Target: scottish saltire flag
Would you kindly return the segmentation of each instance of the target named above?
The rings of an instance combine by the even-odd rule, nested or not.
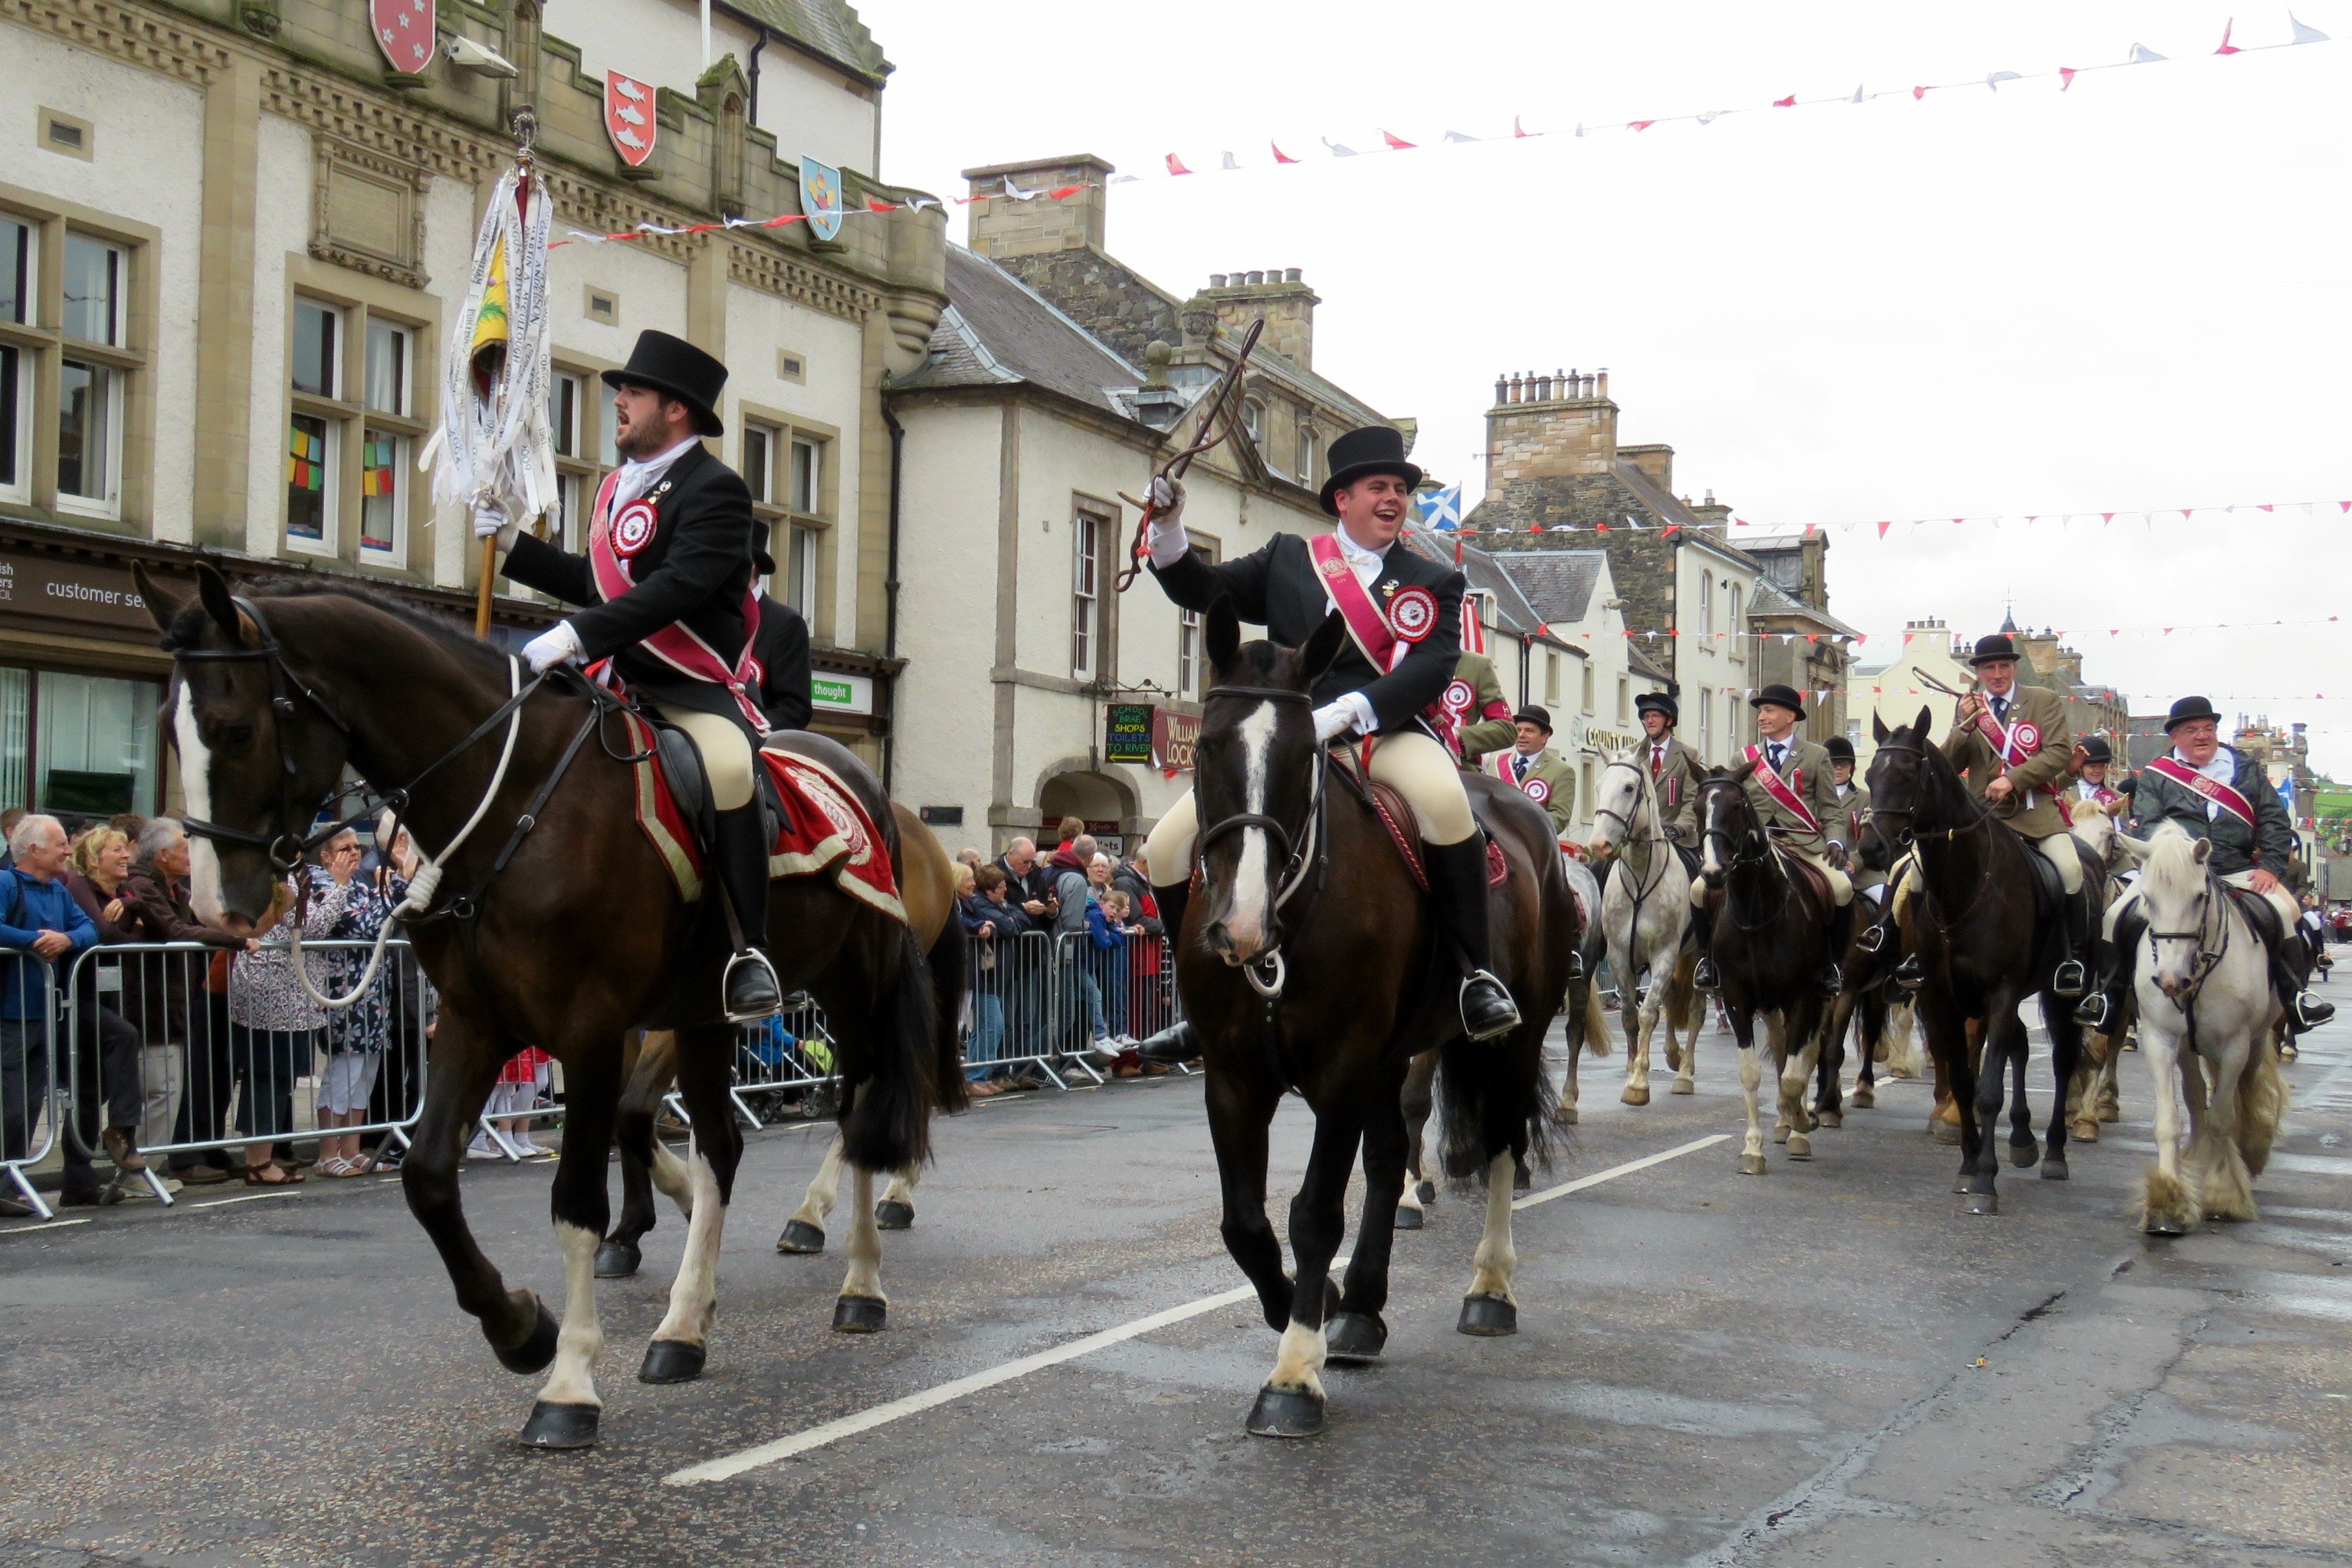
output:
[[[1459,527],[1462,521],[1461,510],[1462,489],[1458,485],[1419,492],[1414,498],[1416,520],[1423,527],[1436,531],[1451,531]]]

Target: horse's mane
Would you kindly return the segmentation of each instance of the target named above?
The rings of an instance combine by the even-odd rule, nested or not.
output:
[[[2203,882],[2207,871],[2194,860],[2195,839],[2179,822],[2168,820],[2160,824],[2148,839],[2149,847],[2143,862],[2143,878],[2148,892],[2189,893]]]
[[[1887,737],[1882,747],[1902,742],[1910,744],[1921,758],[1922,776],[1932,774],[1949,788],[1946,793],[1955,801],[1969,825],[1990,815],[1990,808],[1969,786],[1961,773],[1923,731],[1915,735],[1911,726],[1897,726]]]
[[[362,584],[337,581],[317,582],[274,580],[266,582],[244,581],[231,584],[237,595],[258,603],[338,598],[352,601],[387,616],[418,632],[444,650],[461,658],[478,659],[506,657],[496,646],[478,638],[457,622],[415,607],[378,590]],[[199,598],[192,598],[179,610],[163,642],[167,652],[197,647],[211,619]]]

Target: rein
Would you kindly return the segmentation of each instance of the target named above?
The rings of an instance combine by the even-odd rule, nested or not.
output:
[[[1644,834],[1640,831],[1642,822],[1656,820],[1654,794],[1639,762],[1622,758],[1604,766],[1603,774],[1622,767],[1635,773],[1640,802],[1632,819],[1607,808],[1595,805],[1595,816],[1617,822],[1624,828],[1622,864],[1628,868],[1633,889],[1628,929],[1628,948],[1633,963],[1639,966],[1641,917],[1648,898],[1662,888],[1668,873],[1664,856],[1654,853],[1655,847],[1670,844],[1662,832]],[[1631,851],[1637,844],[1652,850],[1649,868],[1636,870],[1633,866]]]
[[[1769,865],[1776,868],[1781,899],[1771,913],[1752,924],[1731,913],[1733,923],[1745,933],[1759,931],[1785,917],[1794,896],[1795,879],[1778,847],[1759,825],[1736,835],[1741,841],[1761,836],[1766,844],[1763,852],[1746,851],[1726,857],[1723,867],[1727,884],[1726,913],[1731,914],[1727,893],[1729,875],[1745,868]],[[1721,827],[1708,826],[1702,828],[1701,842],[1729,843],[1736,836]],[[1740,798],[1745,808],[1744,788],[1729,780],[1710,780],[1701,789],[1713,787],[1740,791]],[[1703,813],[1703,820],[1711,819],[1712,813]]]
[[[1286,981],[1286,965],[1281,950],[1286,932],[1279,916],[1285,905],[1305,883],[1309,867],[1320,863],[1317,851],[1324,839],[1323,829],[1330,755],[1326,748],[1318,747],[1307,817],[1296,838],[1286,825],[1265,814],[1244,812],[1229,815],[1200,831],[1195,853],[1204,860],[1211,844],[1229,833],[1255,827],[1266,833],[1284,867],[1270,901],[1266,946],[1242,966],[1245,981],[1270,1004],[1280,997]],[[1227,697],[1312,706],[1310,694],[1287,689],[1221,685],[1212,689],[1202,698],[1203,704]]]
[[[2147,931],[2151,965],[2158,961],[2158,942],[2165,941],[2187,942],[2198,944],[2189,982],[2179,994],[2170,997],[2185,1019],[2191,1053],[2196,1049],[2196,1022],[2193,1009],[2203,984],[2228,954],[2234,924],[2232,900],[2227,889],[2209,872],[2200,897],[2203,906],[2194,928],[2185,931]],[[2210,920],[2218,920],[2220,942],[2217,948],[2206,944],[2206,927]]]
[[[1871,814],[1874,819],[1882,815],[1904,817],[1908,842],[1904,847],[1914,849],[1939,837],[1948,846],[1956,845],[1962,837],[1982,830],[1986,836],[1987,850],[1977,887],[1965,907],[1947,920],[1931,908],[1927,917],[1946,934],[1956,929],[1980,906],[1992,887],[1991,826],[1995,819],[1990,812],[1979,808],[1968,824],[1921,834],[1912,821],[1916,813],[1916,807],[1896,808],[1880,805],[1874,798]],[[1895,745],[1881,744],[1877,750],[1912,756],[1919,761],[1925,772],[1925,751],[1916,744]],[[1922,875],[1921,885],[1929,906],[1941,904],[1932,885],[1927,881],[1924,857],[1919,860]]]

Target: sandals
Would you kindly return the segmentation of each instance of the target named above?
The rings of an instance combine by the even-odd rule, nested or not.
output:
[[[316,1167],[317,1173],[322,1176],[337,1178],[359,1177],[370,1173],[364,1162],[337,1155],[320,1160]]]
[[[244,1184],[249,1186],[274,1187],[304,1183],[308,1178],[299,1172],[289,1172],[273,1160],[258,1166],[247,1166],[243,1173]]]

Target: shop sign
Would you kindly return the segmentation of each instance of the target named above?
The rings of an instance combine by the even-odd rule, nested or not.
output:
[[[152,630],[152,624],[128,569],[30,555],[0,554],[0,609],[38,617]]]
[[[1576,750],[1591,749],[1606,753],[1631,750],[1646,743],[1642,735],[1619,732],[1580,723],[1584,736]]]
[[[871,677],[854,674],[816,673],[811,679],[812,704],[817,710],[870,716],[875,710],[874,683]]]
[[[1107,704],[1106,708],[1104,757],[1107,763],[1148,763],[1153,759],[1154,704]]]
[[[1201,718],[1196,714],[1186,714],[1158,707],[1152,712],[1150,762],[1163,771],[1189,771],[1193,766],[1194,750],[1202,727]]]

